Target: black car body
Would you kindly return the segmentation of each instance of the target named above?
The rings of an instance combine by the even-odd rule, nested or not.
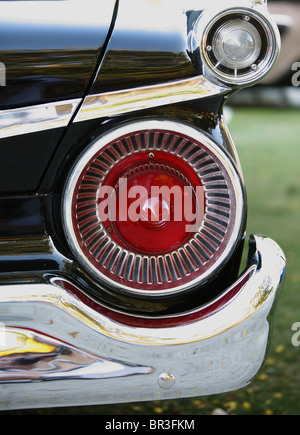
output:
[[[224,104],[230,95],[261,80],[275,63],[279,49],[279,33],[263,1],[227,1],[211,5],[203,0],[184,3],[161,0],[53,1],[1,1],[1,48],[0,133],[1,139],[0,184],[0,389],[1,409],[108,403],[205,395],[241,388],[250,381],[262,364],[268,340],[270,315],[285,269],[284,255],[276,243],[266,237],[250,235],[247,269],[239,273],[246,228],[246,197],[241,167],[223,113]],[[182,188],[177,201],[190,197],[192,217],[174,218],[176,202],[162,190],[151,197],[149,189],[154,187]],[[138,219],[122,219],[121,213],[135,209]],[[125,198],[130,189],[143,188],[142,194]]]

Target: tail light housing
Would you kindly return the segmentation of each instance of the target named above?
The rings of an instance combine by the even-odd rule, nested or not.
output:
[[[195,24],[193,32],[202,62],[204,75],[230,86],[237,87],[253,85],[267,74],[274,64],[278,57],[280,45],[280,37],[278,29],[271,17],[267,12],[264,6],[260,6],[258,2],[253,8],[229,8],[217,12],[213,9],[207,9],[200,16]],[[263,7],[263,14],[258,10]]]
[[[65,233],[72,252],[81,264],[100,284],[117,292],[151,297],[164,296],[200,287],[224,265],[237,244],[244,225],[244,194],[240,177],[232,158],[210,137],[200,130],[177,122],[161,120],[144,120],[123,125],[96,139],[83,153],[75,164],[66,184],[63,200],[63,216]]]

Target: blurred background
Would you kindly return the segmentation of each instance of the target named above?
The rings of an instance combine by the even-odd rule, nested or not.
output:
[[[300,4],[299,0],[268,0],[268,7],[274,18],[280,30],[282,43],[281,52],[278,61],[267,77],[260,82],[258,86],[247,89],[239,93],[229,102],[233,106],[295,108],[300,108]]]
[[[300,172],[299,168],[300,152],[300,1],[281,1],[269,0],[268,5],[279,26],[282,37],[282,51],[276,66],[265,80],[253,88],[240,92],[230,100],[227,114],[231,133],[237,148],[244,174],[248,197],[249,208],[247,233],[258,232],[274,239],[282,248],[286,254],[288,267],[285,285],[276,309],[273,336],[265,364],[259,373],[250,385],[240,390],[215,396],[129,404],[23,411],[14,411],[13,414],[87,414],[110,415],[208,415],[213,414],[246,415],[300,415],[300,347],[295,346],[292,342],[294,324],[300,321]]]

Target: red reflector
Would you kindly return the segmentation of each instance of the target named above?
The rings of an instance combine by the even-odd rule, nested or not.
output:
[[[111,238],[124,248],[140,254],[158,255],[175,250],[186,242],[190,236],[187,227],[197,221],[184,210],[191,207],[190,212],[196,214],[195,182],[200,187],[199,181],[189,169],[180,167],[181,160],[176,157],[157,150],[155,153],[141,150],[139,153],[125,157],[109,171],[102,184],[103,190],[109,192],[111,187],[111,195],[107,194],[104,198],[100,198],[99,206],[103,223],[110,232]],[[198,200],[200,208],[199,220],[203,219],[204,209],[204,198],[203,189],[201,187]]]
[[[100,138],[84,153],[75,166],[66,188],[64,208],[66,234],[74,253],[83,266],[104,284],[119,290],[153,294],[162,294],[186,289],[203,281],[224,262],[236,243],[242,217],[242,192],[239,179],[229,159],[216,144],[199,131],[170,122],[146,121],[122,127]]]

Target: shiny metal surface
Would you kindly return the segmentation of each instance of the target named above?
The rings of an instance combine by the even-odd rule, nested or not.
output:
[[[160,5],[145,1],[130,0],[130,5],[121,1],[116,27],[99,72],[89,93],[85,98],[74,120],[78,122],[129,113],[176,103],[229,94],[232,86],[238,84],[238,78],[229,81],[229,85],[215,81],[214,74],[199,66],[199,77],[197,71],[186,52],[196,50],[189,44],[196,45],[198,50],[207,26],[223,12],[237,5],[248,7],[252,4],[251,14],[269,18],[266,7],[260,3],[255,6],[248,0],[237,1],[231,0],[224,3],[224,11],[217,7],[212,7],[204,1],[198,6],[205,9],[195,25],[192,37],[187,35],[186,14],[189,8],[196,8],[195,2],[191,2],[183,7],[173,9],[167,0]],[[7,110],[0,111],[0,138],[50,129],[67,125],[80,102],[80,98],[53,102],[56,94],[51,92],[51,102]],[[76,25],[81,32],[86,31],[81,18],[82,6],[75,0],[69,0],[64,3],[51,1],[48,5],[50,17],[47,21],[51,32],[55,32],[53,17],[57,18],[56,11],[76,5],[76,13],[67,23],[67,29],[74,29]],[[31,38],[27,50],[35,46],[41,27],[36,28],[40,18],[42,23],[46,18],[40,3],[36,2],[38,15],[34,18],[24,15],[24,23],[33,25]],[[15,72],[15,64],[28,66],[27,60],[23,61],[14,57],[11,65],[7,62],[7,86],[1,91],[10,93],[10,87],[14,85],[9,79],[16,76],[22,82],[23,70]],[[43,76],[47,68],[39,68],[30,64],[33,71],[37,74],[39,86],[47,88],[56,85]],[[14,28],[11,2],[5,2],[5,12],[3,18],[5,25]],[[70,58],[70,66],[75,62],[65,53],[70,41],[66,41],[64,46],[56,48],[63,51],[64,56],[53,50],[45,50],[60,58]],[[94,31],[106,34],[106,26],[102,23],[95,27],[95,16],[90,13],[88,17]],[[255,77],[259,78],[266,73],[278,53],[278,48],[268,65],[264,65],[255,72]],[[133,13],[132,22],[128,22],[128,16],[125,12],[129,6],[143,17],[142,25]],[[167,13],[171,11],[173,20],[167,29],[174,40],[170,42],[165,26]],[[179,73],[174,78],[170,72],[178,68],[179,56],[184,56],[183,65]],[[111,15],[115,3],[111,0],[105,11],[105,23]],[[60,69],[69,71],[69,66],[53,60],[52,63],[60,65]],[[156,21],[145,20],[146,12],[157,17]],[[133,36],[139,45],[138,49],[132,50],[132,40]],[[169,69],[166,78],[162,65],[167,64]],[[78,78],[86,84],[88,74]],[[37,65],[41,64],[42,50],[37,59]],[[65,20],[61,19],[57,23],[59,30]],[[143,46],[143,38],[150,43],[149,47]],[[21,2],[22,9],[26,7],[30,2]],[[159,63],[150,74],[149,72],[155,62]],[[272,30],[276,39],[275,28],[270,27],[270,40]],[[14,20],[20,20],[21,8]],[[14,44],[20,44],[19,38],[15,37]],[[4,48],[9,52],[16,53],[9,47]],[[240,83],[247,86],[252,80]],[[46,90],[38,90],[42,95],[46,94]],[[40,101],[44,99],[40,95],[35,101]],[[200,58],[206,55],[203,49]],[[166,60],[169,55],[175,59]],[[80,74],[81,68],[77,70],[76,74]],[[98,46],[93,50],[97,54]],[[64,89],[68,85],[57,87]],[[71,86],[69,94],[74,91]],[[87,64],[84,60],[79,64]],[[130,47],[125,46],[130,43]]]
[[[155,86],[151,86],[118,91],[95,95],[90,95],[85,98],[73,122],[79,122],[109,116],[114,116],[122,114],[185,101],[191,101],[196,99],[228,93],[229,88],[214,85],[208,81],[202,76],[192,78]],[[70,100],[62,101],[7,110],[0,110],[0,139],[2,138],[52,129],[67,126],[80,103],[81,99]]]
[[[194,27],[192,36],[190,39],[190,50],[197,52],[201,59],[199,66],[205,77],[213,82],[222,83],[229,86],[238,87],[243,87],[255,84],[265,76],[271,69],[274,65],[278,57],[280,49],[280,35],[276,24],[273,18],[268,12],[267,3],[263,1],[242,0],[227,0],[222,3],[222,9],[219,5],[213,4],[207,7],[199,17]],[[224,19],[233,22],[238,19],[245,20],[255,26],[262,36],[261,42],[263,47],[261,53],[251,67],[245,68],[224,68],[229,66],[219,56],[213,57],[209,54],[213,52],[211,45],[213,42],[215,33],[218,32],[218,28],[223,25]],[[199,51],[196,50],[200,47]]]
[[[270,239],[258,236],[251,236],[249,265],[243,275],[225,292],[228,296],[237,287],[238,292],[212,313],[198,320],[173,327],[160,327],[152,328],[127,326],[104,315],[86,305],[69,291],[57,286],[54,278],[47,284],[31,284],[1,285],[0,290],[2,337],[0,344],[0,409],[9,409],[123,402],[197,396],[220,393],[243,387],[255,376],[265,357],[269,334],[272,309],[285,272],[285,258],[280,248]]]
[[[20,328],[7,328],[5,331],[5,346],[0,346],[0,383],[18,381],[64,379],[92,379],[111,378],[151,373],[152,369],[148,367],[137,366],[116,362],[112,359],[102,358],[91,353],[80,350],[75,347],[34,331]]]
[[[142,110],[165,105],[177,103],[183,101],[190,101],[202,98],[228,93],[229,89],[224,86],[217,86],[207,80],[202,76],[185,79],[163,84],[154,85],[97,94],[87,96],[84,101],[74,121],[78,122],[108,116],[114,116],[125,113]]]
[[[72,100],[64,101],[14,109],[0,111],[0,139],[2,138],[52,129],[67,126],[80,102],[80,99],[76,99]]]

